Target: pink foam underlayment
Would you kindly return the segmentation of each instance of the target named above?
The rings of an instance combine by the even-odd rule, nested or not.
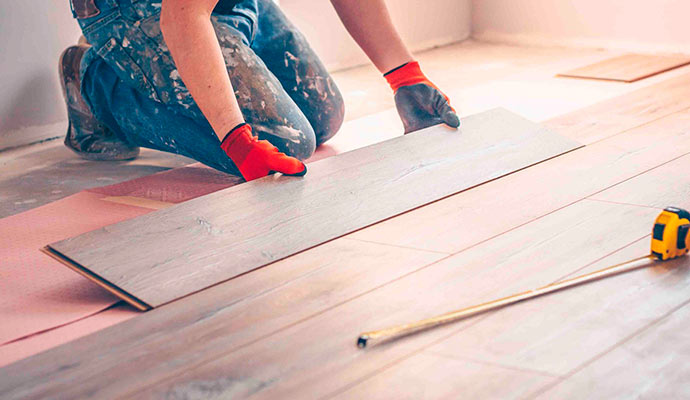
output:
[[[35,209],[0,220],[0,294],[0,362],[2,366],[107,327],[140,314],[128,305],[120,304],[115,296],[39,251],[44,245],[154,211],[150,209],[101,200],[111,196],[129,196],[171,203],[179,203],[242,183],[240,178],[214,170],[199,163],[165,171],[120,183],[87,190]],[[321,146],[307,163],[388,139],[399,134],[392,134],[391,124],[379,116],[371,116],[352,122],[328,144]],[[382,125],[376,131],[383,133],[362,135],[361,131],[371,131],[371,123]]]
[[[0,220],[0,321],[0,344],[17,341],[24,337],[78,320],[109,307],[119,300],[109,292],[41,252],[40,248],[49,243],[78,235],[108,225],[148,213],[149,209],[103,201],[104,194],[81,192],[52,203],[15,215]]]
[[[199,163],[195,163],[186,166],[169,170],[111,185],[91,189],[87,191],[109,196],[129,196],[171,203],[179,203],[239,184],[243,182],[241,178],[218,171]],[[337,154],[333,147],[323,146],[306,162],[309,163]]]
[[[187,166],[160,172],[128,181],[88,190],[91,192],[109,196],[129,196],[171,203],[179,203],[232,186],[242,182],[241,178],[221,172],[205,166],[199,163],[195,163]]]
[[[92,333],[137,316],[139,314],[130,306],[121,302],[114,306],[98,313],[50,330],[26,337],[22,339],[0,346],[0,367],[4,366],[27,357],[68,342],[75,339]]]

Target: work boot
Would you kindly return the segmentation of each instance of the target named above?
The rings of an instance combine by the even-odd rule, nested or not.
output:
[[[65,145],[84,159],[100,161],[118,161],[136,158],[139,153],[139,147],[131,145],[97,120],[85,102],[81,94],[80,69],[81,59],[90,46],[81,44],[66,49],[61,55],[59,63],[59,70],[63,95],[67,105],[68,121],[69,121],[68,130],[64,141]]]

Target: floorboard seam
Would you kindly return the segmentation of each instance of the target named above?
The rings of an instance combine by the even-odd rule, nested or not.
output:
[[[175,374],[164,377],[149,385],[140,387],[126,394],[125,398],[149,387],[151,387],[158,383],[166,381],[176,377],[184,373],[188,370],[211,362],[226,356],[244,347],[249,346],[266,339],[292,327],[300,324],[334,309],[368,294],[396,281],[418,272],[453,256],[448,255],[421,267],[375,287],[348,299],[335,304],[317,312],[281,327],[252,340],[242,344],[227,351],[210,358],[200,361]]]
[[[421,347],[411,353],[392,362],[371,373],[367,377],[355,381],[347,385],[339,390],[324,397],[325,398],[331,398],[346,391],[372,377],[377,375],[399,363],[423,351],[427,351],[428,348],[445,340],[459,332],[472,326],[495,313],[497,310],[486,313],[484,316],[478,318],[474,323],[464,326],[460,329],[449,334],[430,344]],[[484,242],[495,238],[548,215],[586,199],[587,198],[583,198],[568,205],[536,218],[483,241],[470,246],[452,255],[453,256],[469,249]],[[648,234],[643,237],[633,241],[582,267],[577,269],[562,277],[556,280],[556,282],[601,260],[641,240],[647,239]],[[554,385],[558,384],[564,377],[559,375],[544,373],[551,377],[557,378],[556,382],[552,383]],[[480,361],[468,360],[478,362]],[[437,353],[431,352],[438,355]]]
[[[452,360],[472,362],[489,366],[497,367],[505,369],[534,374],[541,375],[548,377],[555,378],[559,378],[563,376],[561,375],[533,369],[518,367],[494,362],[490,362],[462,356],[452,356],[448,355],[432,350],[427,349],[423,352],[430,354],[443,358]]]
[[[398,358],[369,373],[368,375],[353,381],[338,389],[320,398],[323,399],[330,399],[356,386],[394,366],[414,356],[460,332],[471,327],[492,315],[498,310],[490,311],[483,315],[475,316],[476,320],[461,327],[440,338],[418,348],[410,351],[411,352]]]
[[[481,241],[417,269],[378,286],[354,297],[331,306],[323,310],[294,322],[242,345],[242,347],[248,346],[263,340],[293,326],[295,326],[324,313],[372,292],[412,274],[421,271],[471,248],[498,237],[540,219],[559,211],[589,197],[602,192],[612,187],[627,181],[645,173],[659,166],[676,160],[689,154],[689,152],[642,172],[611,185],[592,194],[588,195],[545,214]],[[195,364],[195,366],[203,365],[239,350],[241,347],[236,347],[229,351],[207,360]],[[421,347],[414,352],[398,360],[403,360],[427,348],[432,345],[442,341],[456,333],[456,331],[427,346]],[[397,363],[397,361],[384,366],[379,372],[371,373],[369,377],[373,376]],[[163,378],[155,383],[168,380],[184,373],[184,370],[177,374]],[[133,394],[138,392],[145,388],[139,388],[127,394]],[[330,397],[337,395],[340,391],[325,396]],[[490,312],[485,317],[494,313]],[[484,318],[480,318],[476,323]],[[347,386],[346,391],[351,386]],[[361,381],[355,381],[356,384]]]
[[[627,342],[663,321],[682,308],[690,304],[690,299],[687,299],[658,318],[646,324],[632,333],[598,354],[574,368],[570,371],[555,381],[544,386],[528,397],[529,398],[534,400],[551,389],[566,381],[578,372],[605,356]]]
[[[419,251],[431,253],[444,255],[448,256],[453,254],[452,253],[435,250],[419,248],[414,247],[388,243],[380,242],[372,240],[368,240],[343,236],[338,239],[343,239],[347,240],[360,242],[386,246],[408,250]]]
[[[657,118],[647,121],[638,125],[633,126],[611,135],[601,138],[589,143],[584,144],[587,146],[604,141],[609,139],[639,128],[648,125],[675,114],[681,114],[686,113],[690,110],[690,106],[682,109],[662,115]],[[542,124],[549,129],[556,131],[558,134],[558,128],[553,128],[548,126],[548,121],[546,121]],[[571,136],[563,134],[565,136],[570,137],[574,140],[579,140],[576,138],[572,138]],[[580,109],[575,111],[581,111]],[[559,117],[553,118],[558,119]],[[661,83],[666,81],[662,81]]]
[[[612,201],[610,200],[597,199],[595,198],[587,197],[585,200],[593,201],[612,204],[628,206],[642,207],[645,208],[661,210],[663,209],[662,207],[658,207],[645,205],[629,203]]]
[[[634,244],[643,240],[648,240],[650,235],[648,234],[635,240],[600,257],[587,264],[568,273],[562,276],[551,282],[551,284],[558,282],[572,276],[594,264],[603,260],[628,247]]]

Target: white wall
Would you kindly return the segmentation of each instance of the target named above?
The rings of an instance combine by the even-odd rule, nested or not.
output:
[[[472,0],[472,19],[473,35],[476,39],[542,45],[560,45],[578,47],[589,47],[656,52],[690,52],[690,0],[626,0]]]
[[[66,113],[59,86],[57,63],[61,51],[76,42],[80,34],[76,21],[72,19],[68,0],[0,0],[0,150],[52,137],[63,136],[66,129]],[[418,50],[448,43],[466,38],[470,31],[470,0],[388,0],[393,18],[411,47]],[[366,58],[349,37],[339,22],[328,0],[281,0],[281,5],[310,40],[327,65],[332,68],[351,66],[366,62]]]
[[[416,51],[463,40],[469,36],[471,29],[471,0],[386,0],[388,7],[395,24],[409,47]],[[281,7],[288,16],[307,37],[312,46],[330,70],[340,69],[362,64],[367,62],[367,58],[350,37],[342,25],[328,0],[280,0]]]
[[[57,63],[62,49],[76,42],[79,36],[79,29],[71,14],[68,1],[64,0],[41,1],[37,0],[0,0],[0,149],[18,145],[51,136],[64,134],[66,113],[59,86]]]

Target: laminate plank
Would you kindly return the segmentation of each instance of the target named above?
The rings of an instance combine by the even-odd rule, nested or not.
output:
[[[475,188],[356,232],[348,236],[355,239],[422,249],[454,253],[520,225],[538,217],[601,191],[690,152],[690,111],[686,110],[583,148]]]
[[[577,143],[544,130],[539,126],[501,108],[465,118],[459,131],[437,126],[310,164],[310,174],[303,179],[283,179],[273,176],[226,189],[131,220],[50,245],[50,249],[99,279],[109,283],[142,303],[155,307],[221,282],[372,224],[580,147]]]
[[[584,144],[590,144],[627,130],[635,128],[663,117],[690,107],[690,74],[685,74],[675,78],[666,80],[631,92],[625,95],[612,98],[549,120],[543,123],[546,127],[558,133],[572,138]]]
[[[563,398],[590,398],[611,399],[624,398],[661,399],[690,399],[690,364],[687,360],[690,356],[690,332],[687,328],[690,320],[690,307],[686,304],[609,352],[602,355],[553,388],[542,393],[538,398],[546,399]]]
[[[668,206],[675,206],[690,209],[690,162],[690,156],[684,156],[625,182],[615,186],[592,197],[596,200],[627,203],[659,208],[664,208]]]
[[[447,255],[342,239],[338,239],[276,263],[269,269],[261,269],[155,309],[125,322],[9,366],[0,371],[0,398],[102,398],[127,397],[128,392],[189,368],[222,352],[239,348],[335,305],[356,297],[440,259]]]
[[[462,331],[481,321],[482,317],[471,319],[363,350],[355,346],[357,335],[362,331],[404,323],[552,282],[621,248],[647,234],[657,213],[654,209],[589,201],[583,201],[504,235],[438,262],[433,265],[278,332],[261,340],[206,361],[128,395],[143,398],[225,396],[232,394],[238,398],[317,398],[326,397],[358,382],[365,384],[367,378],[456,331]],[[620,230],[620,221],[628,222],[630,229]],[[509,324],[504,329],[513,329]]]
[[[650,268],[642,269],[520,304],[514,307],[498,311],[464,331],[430,348],[431,352],[464,359],[479,360],[515,368],[522,368],[560,375],[566,375],[581,365],[689,299],[690,277],[688,270],[690,259],[684,258]],[[614,254],[589,266],[577,274],[590,272],[649,253],[650,237],[646,237]],[[651,231],[653,217],[646,221],[632,221]],[[615,229],[629,229],[627,222],[621,221]],[[658,210],[649,209],[652,214],[658,214]]]
[[[630,83],[686,65],[690,63],[690,56],[682,55],[655,55],[633,54],[627,54],[608,59],[589,65],[573,69],[563,73],[560,73],[556,76],[563,77],[619,81]]]
[[[196,346],[188,353],[184,352],[193,343],[202,343],[210,338],[224,336],[221,328],[212,329],[202,323],[212,321],[215,326],[232,326],[236,314],[221,312],[229,301],[240,298],[236,290],[245,290],[250,293],[271,285],[260,279],[252,286],[252,279],[281,271],[282,262],[269,268],[256,271],[145,314],[146,318],[138,318],[131,323],[127,322],[16,364],[0,371],[0,393],[4,397],[42,398],[63,393],[86,396],[94,394],[122,395],[147,386],[148,379],[171,377],[181,369],[196,367],[187,357],[199,350]],[[505,181],[519,175],[524,179],[496,192],[483,192],[487,197],[477,197],[473,203],[465,195],[497,183],[493,182],[455,196],[465,198],[453,208],[478,210],[478,205],[487,202],[496,206],[461,222],[466,230],[455,240],[472,238],[478,242],[515,227],[516,214],[523,218],[522,210],[535,211],[532,205],[539,204],[543,207],[539,216],[553,210],[554,203],[547,201],[551,196],[558,196],[567,188],[584,188],[583,196],[590,190],[600,190],[614,180],[626,180],[643,170],[688,150],[688,138],[680,128],[687,125],[687,116],[681,113],[658,122],[657,129],[634,130],[546,162],[500,180]],[[523,175],[531,170],[562,168],[561,164],[552,164],[558,159],[582,152],[590,155],[576,160],[583,169],[563,175]],[[520,194],[535,177],[565,183],[561,186],[539,185],[540,192],[524,197]],[[379,314],[374,309],[367,324],[349,318],[343,326],[356,335],[360,330],[371,329]],[[431,298],[438,301],[419,313],[433,314],[446,305],[441,294]],[[463,325],[458,324],[419,337],[414,340],[438,338],[449,330],[462,329]],[[484,293],[486,299],[520,289],[527,285],[539,285],[542,281],[511,287],[502,292],[491,290]],[[206,330],[210,333],[206,336],[181,329],[190,321],[199,321],[200,332]],[[168,342],[168,348],[150,347],[140,339],[154,336],[157,342]],[[137,367],[148,358],[158,368],[142,374]],[[410,236],[426,224],[439,224],[438,218],[404,229]],[[468,288],[482,288],[485,284],[482,278],[473,281],[471,272],[467,278]],[[423,288],[419,292],[413,281],[409,287],[416,300],[425,299]],[[374,370],[391,360],[390,353],[377,358],[379,364],[370,366]],[[260,329],[255,337],[250,330],[241,333],[255,341],[267,332]],[[212,344],[214,355],[225,349],[229,351],[235,347]],[[180,331],[180,336],[169,336],[169,331],[161,328],[171,323],[172,331]],[[322,311],[337,305],[324,300],[319,306]],[[607,162],[594,163],[591,169],[587,169],[587,162],[600,157]],[[293,315],[289,308],[279,308],[274,313]],[[378,298],[381,306],[389,302],[384,294]],[[349,285],[334,281],[334,290]],[[434,286],[426,286],[426,293],[437,293]],[[404,322],[414,317],[402,315],[397,322]],[[471,292],[465,301],[473,301],[477,292]],[[493,233],[483,229],[486,224],[493,226]],[[307,317],[298,313],[293,323]],[[410,214],[423,212],[428,206],[416,210]],[[302,254],[306,255],[318,251],[319,247]],[[274,361],[279,364],[283,362],[278,355]],[[596,184],[582,186],[582,181]],[[376,268],[387,264],[375,262]],[[240,347],[248,341],[237,341]],[[354,338],[347,338],[348,347]],[[491,203],[495,196],[501,201]],[[165,371],[170,365],[175,371]],[[598,180],[604,172],[606,178]],[[179,326],[171,321],[181,321]],[[358,371],[355,378],[362,378]],[[357,284],[367,281],[361,278]],[[348,324],[356,324],[354,330]],[[254,380],[259,386],[262,380]]]
[[[657,122],[651,126],[630,131],[506,177],[498,181],[489,183],[452,197],[461,199],[448,207],[446,213],[417,220],[414,224],[400,227],[406,234],[419,239],[417,231],[426,229],[427,224],[436,226],[437,231],[425,231],[434,240],[456,240],[450,244],[459,247],[464,243],[468,247],[493,237],[618,182],[628,179],[662,162],[690,150],[690,137],[684,132],[690,118],[687,114],[680,113]],[[74,342],[20,363],[11,371],[4,370],[0,375],[9,377],[0,386],[7,388],[15,387],[18,393],[59,393],[74,382],[82,382],[79,386],[88,393],[115,389],[98,377],[117,376],[121,384],[117,390],[131,390],[145,385],[135,379],[131,371],[116,376],[115,371],[124,370],[119,366],[141,363],[134,355],[148,353],[147,348],[153,349],[161,358],[156,360],[155,365],[168,365],[164,360],[178,353],[183,361],[186,357],[184,349],[190,344],[183,337],[197,338],[203,335],[181,330],[188,318],[193,320],[212,321],[222,327],[230,324],[221,318],[226,314],[216,311],[227,306],[229,299],[242,299],[241,293],[248,293],[272,286],[259,278],[282,270],[277,264],[269,269],[262,269],[178,301],[135,320],[136,324],[125,323],[88,338]],[[181,321],[179,325],[172,324],[171,331],[180,331],[182,336],[167,338],[170,331],[164,330],[159,337],[155,333],[171,321]],[[157,337],[157,341],[169,343],[167,350],[140,341],[140,337]],[[465,217],[450,223],[454,230],[447,230],[445,223],[454,218],[453,212],[464,212]],[[425,213],[426,209],[448,202],[441,201],[414,211],[406,215]],[[155,372],[150,369],[152,375],[169,376],[166,371]],[[324,301],[320,306],[324,310],[335,305]],[[201,324],[200,328],[213,333],[218,331]],[[535,185],[534,182],[552,182],[552,185]],[[244,332],[245,338],[256,337],[249,332]],[[581,154],[563,163],[559,160]],[[208,335],[192,342],[208,340]],[[103,364],[94,365],[92,359],[96,359]],[[466,197],[473,193],[481,193],[476,197]],[[320,249],[316,248],[304,253],[309,254]],[[104,350],[113,348],[114,354]],[[256,334],[267,334],[259,329]],[[428,309],[429,314],[439,310]],[[219,346],[214,352],[227,347]],[[281,308],[280,313],[290,313]],[[362,325],[360,329],[372,329]],[[47,382],[41,386],[35,382]]]
[[[426,399],[520,399],[555,380],[555,377],[521,370],[503,368],[498,366],[464,360],[457,360],[426,353],[419,353],[405,360],[394,367],[379,374],[352,388],[337,395],[334,399],[366,399],[370,400],[407,399],[413,400]]]

